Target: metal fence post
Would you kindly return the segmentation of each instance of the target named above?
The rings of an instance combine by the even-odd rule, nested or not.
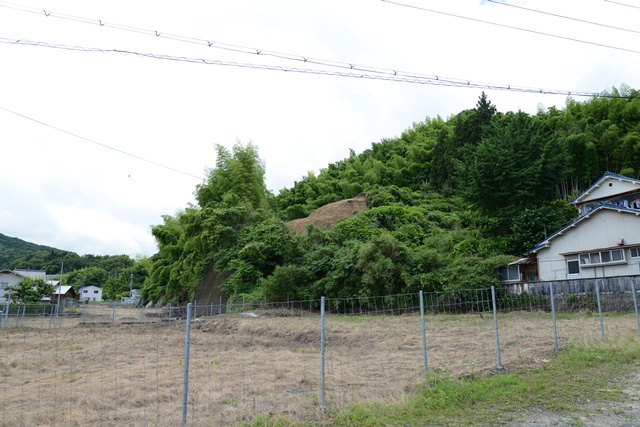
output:
[[[420,306],[420,310],[422,329],[423,354],[425,380],[428,385],[428,362],[426,344],[425,316],[424,315],[424,301],[423,292],[421,289],[419,293]]]
[[[496,339],[497,359],[497,368],[500,370],[504,369],[501,363],[501,358],[498,327],[497,313],[497,309],[495,291],[495,287],[493,286],[491,287],[492,297],[493,309],[494,319],[494,323]]]
[[[222,313],[222,296],[220,296],[219,299],[219,306],[218,315],[221,315]]]
[[[191,302],[187,306],[186,334],[185,343],[185,351],[184,374],[183,394],[182,415],[182,425],[185,426],[186,424],[187,411],[188,389],[189,362],[190,346],[191,307]]]
[[[10,302],[10,296],[7,296],[6,309],[4,323],[4,324],[7,328],[9,325],[8,316],[9,318]]]
[[[595,281],[596,290],[597,302],[598,309],[600,321],[601,330],[602,338],[603,340],[605,337],[603,318],[602,313],[600,296],[599,287],[599,282]]]
[[[638,331],[640,335],[640,319],[638,315],[638,309],[636,292],[634,283],[634,279],[632,279],[631,282],[631,288],[633,297],[634,307],[636,318],[636,322],[638,326]]]
[[[112,309],[112,325],[114,325],[115,321],[115,304]]]
[[[321,374],[320,407],[324,409],[325,405],[325,298],[324,295],[321,299],[320,307],[321,311]]]
[[[85,314],[86,308],[84,305],[82,308],[82,318],[81,323],[84,324],[85,322]]]
[[[558,349],[557,329],[556,318],[555,306],[554,299],[554,285],[555,284],[551,283],[549,284],[550,292],[551,304],[554,333],[555,350],[557,353]]]

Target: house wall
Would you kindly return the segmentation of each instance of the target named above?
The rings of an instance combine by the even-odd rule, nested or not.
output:
[[[8,286],[12,286],[17,284],[24,278],[13,273],[3,272],[0,275],[0,299],[5,299],[4,293],[4,289]]]
[[[91,301],[102,301],[102,289],[98,287],[94,286],[88,286],[80,289],[79,292],[80,300],[82,301],[86,300]]]
[[[582,203],[594,199],[609,197],[619,193],[640,189],[639,183],[635,183],[626,181],[620,181],[615,178],[607,178],[597,187],[593,188],[589,194],[579,202]]]
[[[571,257],[559,254],[570,252],[583,251],[604,248],[615,247],[619,239],[623,238],[625,245],[640,245],[640,217],[634,213],[622,212],[606,209],[594,213],[591,217],[564,231],[562,235],[554,238],[550,241],[550,247],[541,249],[537,255],[541,281],[568,280],[566,260]],[[624,249],[626,262],[625,264],[591,267],[580,266],[580,279],[635,275],[640,274],[640,258],[631,259],[628,248]]]

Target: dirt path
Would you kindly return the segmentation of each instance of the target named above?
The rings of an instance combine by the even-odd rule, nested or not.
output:
[[[624,394],[621,401],[595,402],[584,402],[582,410],[572,415],[560,414],[543,411],[532,411],[524,415],[522,419],[507,424],[516,427],[528,427],[532,426],[539,427],[573,427],[577,426],[592,427],[635,427],[640,426],[640,371],[636,371],[634,374],[619,382]]]

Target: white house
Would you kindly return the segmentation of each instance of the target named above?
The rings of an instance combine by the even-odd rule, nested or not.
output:
[[[88,286],[82,287],[79,291],[80,301],[102,301],[102,289],[98,287],[91,285],[93,286]]]
[[[574,279],[587,279],[622,276],[640,275],[640,180],[630,178],[608,172],[570,203],[578,208],[580,216],[572,222],[549,236],[528,252],[527,265],[531,265],[534,259],[537,271],[538,281],[552,281]],[[525,278],[522,273],[522,266],[517,262],[499,269],[501,281],[507,283],[531,281],[531,274]]]
[[[8,286],[12,286],[17,284],[26,277],[28,277],[11,270],[6,269],[4,270],[0,270],[0,300],[6,300],[5,294],[5,290]]]

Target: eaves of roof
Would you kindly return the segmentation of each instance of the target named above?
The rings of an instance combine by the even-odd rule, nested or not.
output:
[[[549,242],[554,238],[563,234],[567,229],[575,227],[581,222],[589,218],[599,211],[604,209],[613,210],[620,212],[632,213],[636,215],[640,215],[640,209],[633,209],[622,206],[605,203],[600,203],[593,209],[577,218],[573,221],[552,234],[542,241],[537,244],[534,248],[526,252],[526,254],[534,254],[544,248],[549,246]]]
[[[0,270],[0,273],[9,273],[13,274],[22,278],[27,278],[27,276],[21,274],[9,269],[2,269],[4,270]]]

